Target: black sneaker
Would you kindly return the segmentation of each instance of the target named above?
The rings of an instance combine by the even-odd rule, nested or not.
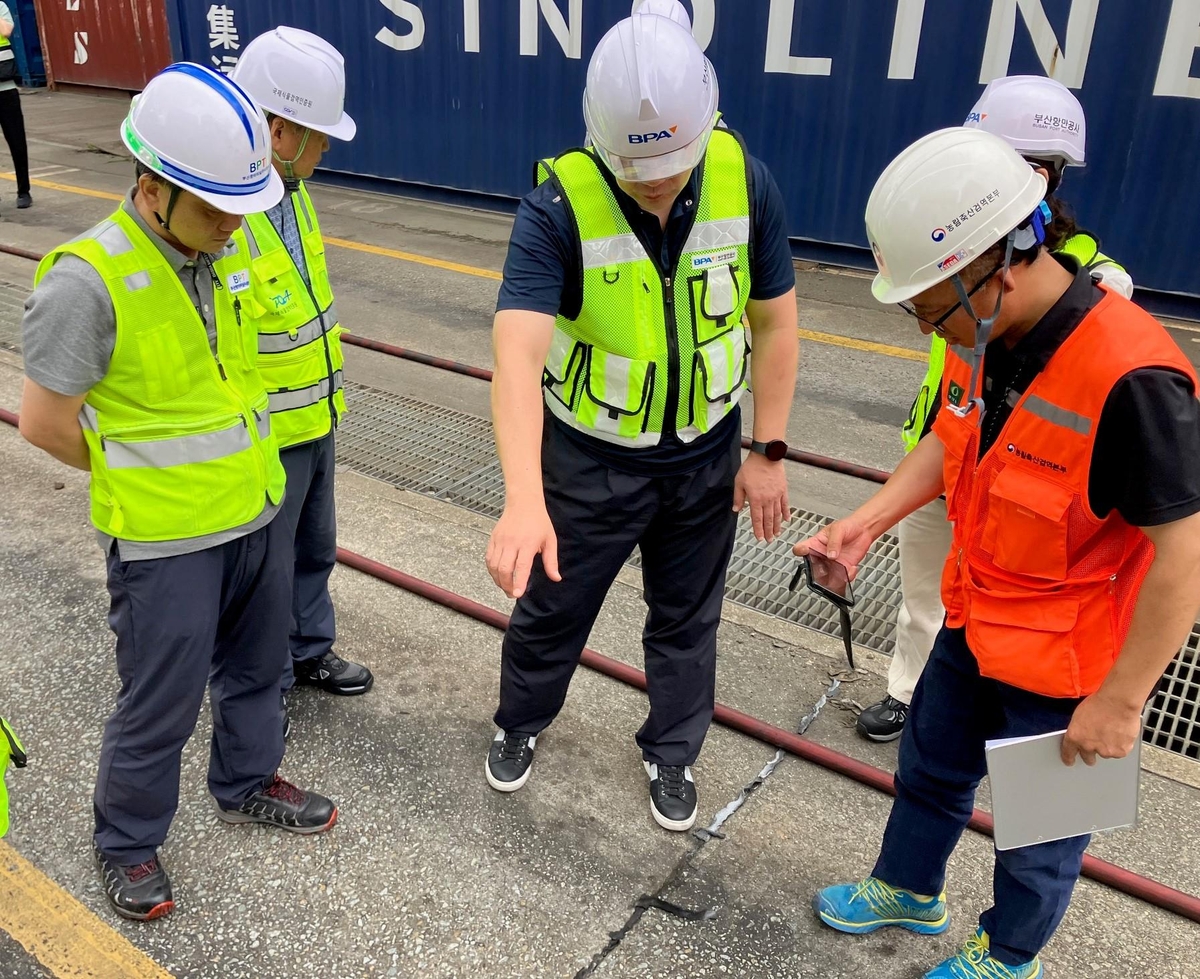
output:
[[[155,855],[151,860],[137,865],[118,865],[103,854],[94,844],[93,848],[97,867],[100,872],[105,893],[113,909],[124,918],[140,921],[146,921],[160,918],[172,912],[174,908],[172,889],[168,876]]]
[[[656,822],[665,829],[676,831],[685,831],[691,828],[695,822],[697,813],[697,795],[690,766],[667,766],[644,762],[650,782],[651,813]]]
[[[521,788],[529,779],[538,735],[507,734],[499,729],[493,739],[485,765],[485,774],[488,782],[495,790],[503,792],[513,792]]]
[[[876,742],[890,742],[900,737],[909,714],[909,706],[888,695],[883,700],[864,709],[857,720],[856,729],[863,737]]]
[[[18,194],[16,200],[16,205],[18,209],[26,209],[32,206],[33,201],[29,192],[26,193]]]
[[[296,683],[315,686],[329,693],[348,696],[364,694],[371,689],[374,681],[373,674],[365,667],[342,659],[331,651],[322,656],[306,660],[293,662],[293,670]]]
[[[298,834],[313,834],[323,832],[333,827],[338,817],[338,810],[332,801],[318,794],[304,791],[276,775],[269,784],[246,800],[237,810],[225,810],[218,807],[217,814],[220,819],[230,824],[265,823]]]

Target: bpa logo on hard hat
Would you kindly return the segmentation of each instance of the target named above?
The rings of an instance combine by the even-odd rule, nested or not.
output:
[[[668,130],[664,130],[641,134],[628,134],[628,141],[632,144],[644,144],[666,139],[672,139],[679,126],[673,126]]]

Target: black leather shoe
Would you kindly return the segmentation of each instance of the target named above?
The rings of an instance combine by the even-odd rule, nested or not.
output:
[[[485,765],[485,775],[489,784],[498,791],[507,793],[517,791],[529,780],[538,735],[509,734],[499,729],[493,739]]]
[[[156,856],[149,861],[135,865],[118,865],[108,858],[94,845],[94,855],[101,877],[106,896],[115,912],[127,919],[145,921],[161,918],[174,910],[173,894],[169,878]]]
[[[908,705],[888,695],[880,702],[863,709],[856,723],[856,728],[861,736],[875,742],[890,742],[900,737],[908,717],[909,709]]]
[[[374,681],[373,674],[365,667],[342,659],[331,651],[322,656],[307,660],[292,662],[296,684],[315,686],[329,693],[348,696],[364,694],[370,690]]]
[[[690,766],[667,766],[644,762],[650,782],[651,813],[656,822],[665,829],[679,832],[689,830],[696,821],[698,801]]]
[[[322,795],[302,790],[276,775],[267,785],[248,799],[237,809],[229,810],[218,808],[218,818],[229,824],[264,823],[298,834],[315,834],[331,829],[337,820],[338,811],[334,803]]]

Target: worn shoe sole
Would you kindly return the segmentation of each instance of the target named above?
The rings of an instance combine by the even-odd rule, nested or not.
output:
[[[821,907],[821,898],[819,893],[813,897],[813,908],[822,922],[829,927],[840,932],[850,934],[867,934],[886,927],[898,927],[922,935],[937,935],[946,931],[951,923],[948,908],[944,909],[941,918],[933,920],[911,919],[881,919],[863,923],[845,921],[834,916]]]
[[[173,911],[175,905],[173,900],[158,904],[145,913],[133,912],[119,907],[110,901],[110,907],[119,915],[127,920],[140,921],[149,921],[165,917]]]
[[[692,828],[696,821],[698,811],[694,810],[688,819],[682,820],[672,820],[666,817],[659,812],[651,800],[650,805],[651,815],[657,824],[667,830],[677,832],[683,832]]]
[[[488,759],[485,759],[484,772],[489,785],[494,789],[503,793],[511,793],[517,791],[525,785],[532,772],[532,762],[518,779],[506,782],[497,779],[492,775]]]
[[[903,732],[903,728],[891,734],[881,735],[868,732],[867,730],[860,726],[856,726],[857,732],[864,738],[870,741],[878,743],[885,743],[894,741],[900,738]]]
[[[364,684],[353,686],[334,686],[318,679],[310,679],[296,674],[295,681],[296,685],[301,685],[315,687],[325,692],[339,696],[357,696],[367,693],[372,689],[374,682],[373,676]]]
[[[284,824],[269,818],[249,815],[238,811],[226,811],[217,806],[217,815],[220,820],[228,824],[235,825],[254,823],[268,825],[292,833],[300,835],[313,835],[327,831],[333,827],[337,821],[339,813],[336,807],[328,822],[323,825],[312,827],[297,827]]]

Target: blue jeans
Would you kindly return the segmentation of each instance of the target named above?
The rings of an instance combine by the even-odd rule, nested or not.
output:
[[[962,629],[942,628],[916,690],[900,745],[896,783],[897,793],[873,875],[889,884],[923,895],[937,895],[944,887],[946,863],[970,817],[977,785],[986,772],[985,740],[1038,735],[1066,728],[1079,700],[1047,698],[981,676]],[[1033,959],[1051,938],[1067,909],[1090,837],[1079,837],[996,853],[993,907],[981,915],[980,924],[990,937],[993,955],[1006,965],[1020,965]]]

